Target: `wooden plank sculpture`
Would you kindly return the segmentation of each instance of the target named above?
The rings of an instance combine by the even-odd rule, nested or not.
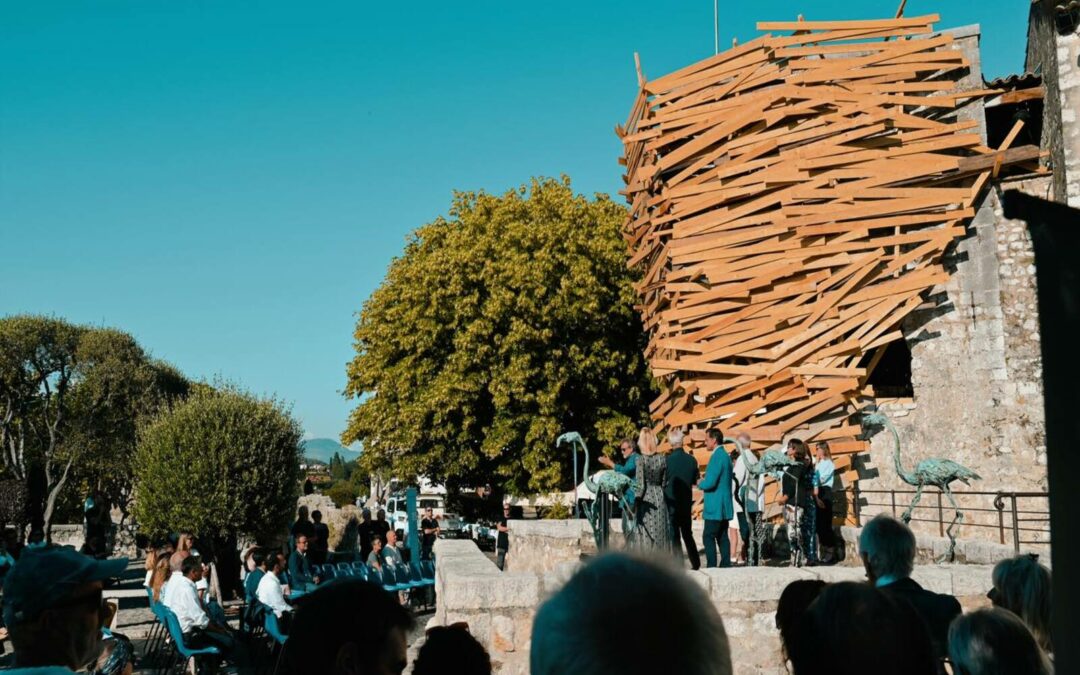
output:
[[[964,234],[991,176],[1007,164],[1039,158],[1038,147],[1008,149],[1020,124],[996,151],[983,145],[976,120],[960,121],[955,113],[962,101],[996,91],[958,91],[957,81],[968,63],[948,34],[931,34],[934,16],[867,21],[758,23],[758,30],[794,31],[789,35],[766,35],[649,82],[638,67],[639,91],[626,124],[616,129],[624,144],[625,195],[630,207],[624,230],[632,266],[641,266],[640,310],[649,338],[646,356],[663,389],[650,408],[658,428],[681,426],[699,430],[718,422],[729,436],[746,429],[758,445],[770,445],[797,430],[806,441],[829,441],[845,485],[856,478],[849,456],[866,448],[850,418],[887,343],[904,338],[898,326],[948,274],[941,257]]]

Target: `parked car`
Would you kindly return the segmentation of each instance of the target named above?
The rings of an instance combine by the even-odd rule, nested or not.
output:
[[[442,495],[422,494],[417,497],[417,514],[418,520],[424,518],[425,510],[430,507],[440,527],[440,537],[445,538],[460,538],[468,535],[462,520],[458,515],[445,510],[445,499]],[[403,532],[404,536],[408,535],[411,530],[407,509],[407,499],[404,493],[398,493],[391,496],[387,501],[386,510],[387,519],[391,526]]]

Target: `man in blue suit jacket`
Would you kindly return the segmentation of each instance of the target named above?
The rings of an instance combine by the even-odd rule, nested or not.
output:
[[[704,549],[706,560],[706,567],[716,567],[716,549],[718,544],[720,551],[720,567],[730,567],[730,542],[728,536],[729,522],[734,516],[732,481],[733,467],[730,457],[722,446],[723,436],[719,429],[708,429],[706,436],[706,449],[713,454],[708,463],[705,475],[697,485],[704,493]]]

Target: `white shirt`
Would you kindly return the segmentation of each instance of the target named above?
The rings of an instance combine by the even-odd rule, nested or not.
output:
[[[172,573],[161,602],[177,616],[182,633],[188,633],[194,628],[205,628],[209,623],[209,618],[202,606],[198,597],[195,583],[186,577],[181,572],[177,571]]]
[[[286,603],[283,593],[281,584],[277,577],[273,572],[267,571],[265,575],[261,578],[257,587],[256,594],[258,601],[270,608],[274,613],[276,617],[280,618],[283,612],[291,611],[291,607]]]

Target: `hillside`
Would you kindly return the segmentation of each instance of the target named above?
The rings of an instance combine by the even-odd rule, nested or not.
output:
[[[334,439],[324,438],[307,439],[302,442],[305,458],[323,463],[328,464],[335,453],[338,453],[346,462],[354,460],[360,456],[360,452],[347,448]]]

